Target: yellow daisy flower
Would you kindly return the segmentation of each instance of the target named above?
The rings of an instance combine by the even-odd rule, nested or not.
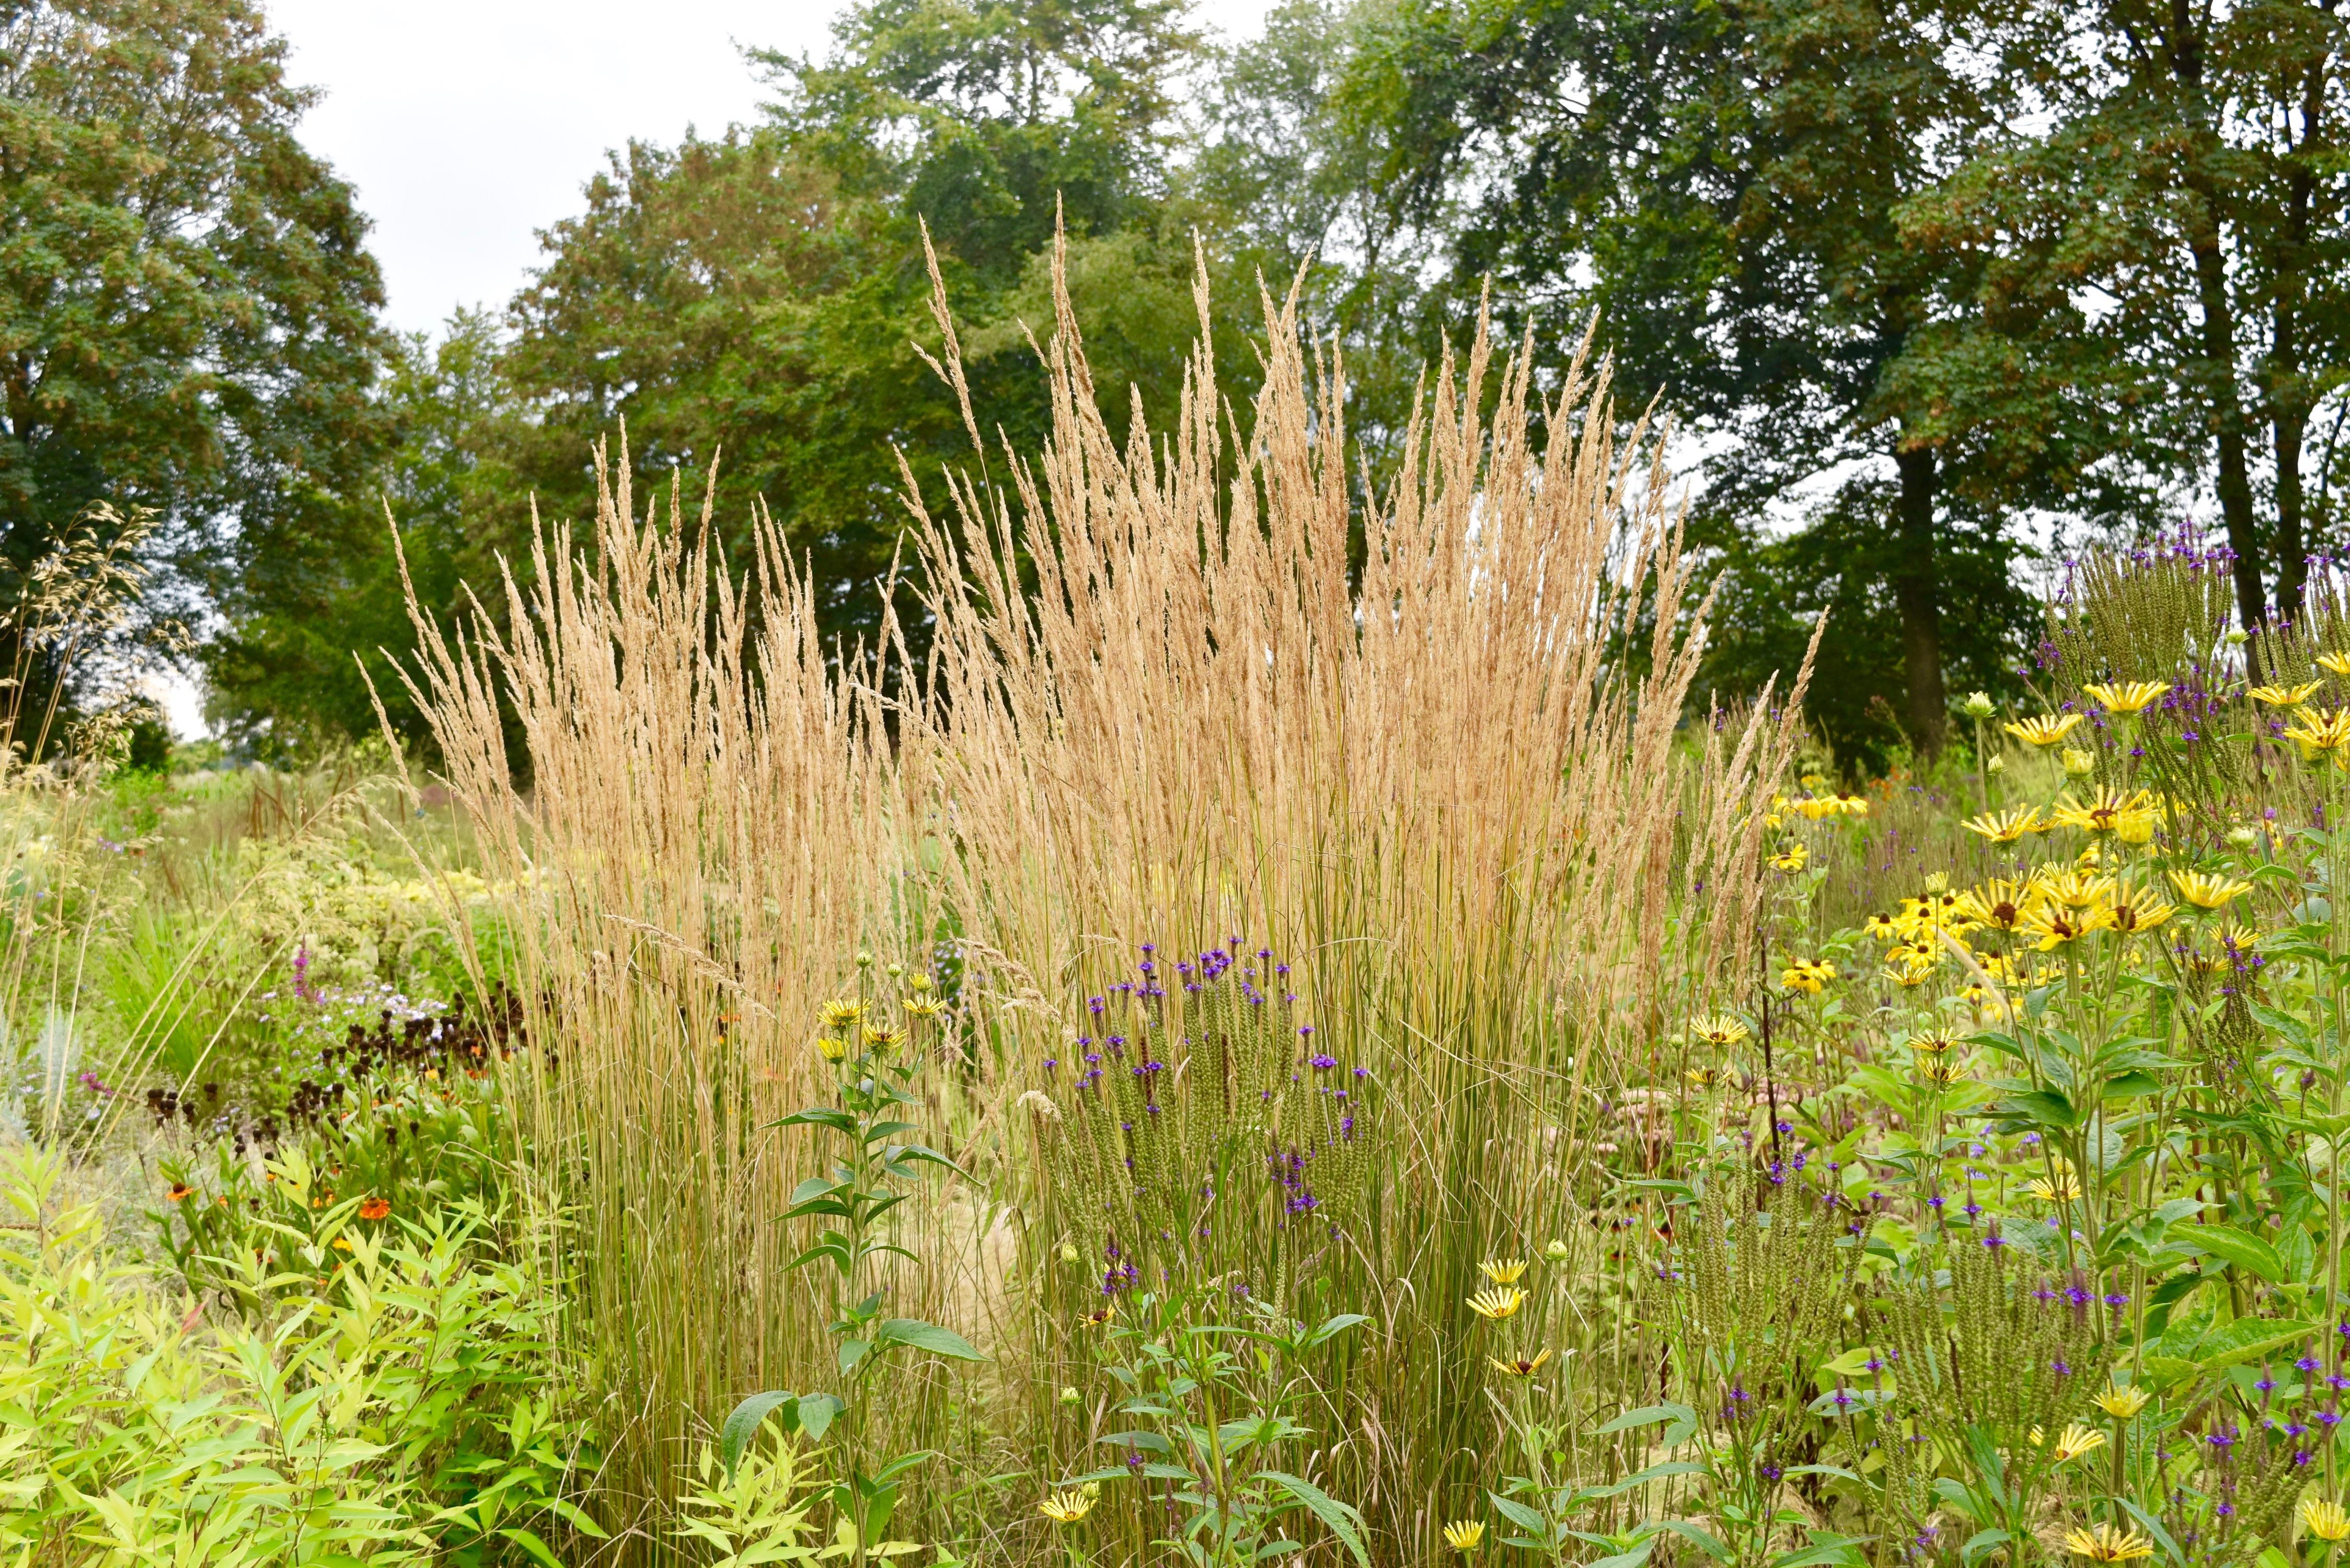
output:
[[[2091,1530],[2074,1529],[2066,1532],[2064,1541],[2066,1550],[2074,1555],[2098,1563],[2121,1563],[2152,1556],[2154,1550],[2150,1541],[2132,1531],[2118,1531],[2111,1523],[2099,1522]]]
[[[1521,1379],[1533,1377],[1552,1356],[1550,1348],[1544,1348],[1530,1359],[1523,1357],[1505,1359],[1489,1356],[1489,1363],[1499,1372],[1505,1376]]]
[[[2085,715],[2078,712],[2060,715],[2052,714],[2004,723],[2003,730],[2037,748],[2044,749],[2056,744],[2085,721]]]
[[[2133,681],[2120,684],[2090,684],[2084,688],[2084,693],[2113,713],[2124,715],[2136,715],[2168,693],[2170,688],[2168,684],[2150,681]]]
[[[1049,1495],[1041,1501],[1038,1506],[1040,1514],[1059,1523],[1072,1524],[1085,1518],[1094,1505],[1092,1499],[1076,1490],[1063,1490]]]
[[[2173,870],[2168,877],[2182,899],[2199,909],[2212,910],[2220,909],[2251,890],[2251,883],[2216,875]]]
[[[1513,1286],[1522,1278],[1527,1266],[1523,1260],[1497,1261],[1486,1260],[1479,1265],[1481,1272],[1495,1286]]]
[[[2336,1501],[2312,1497],[2303,1501],[2300,1508],[2301,1517],[2309,1533],[2320,1540],[2333,1544],[2350,1537],[2350,1515]]]
[[[1966,821],[1961,825],[1968,830],[2000,844],[2014,843],[2027,835],[2041,829],[2042,826],[2036,808],[2025,805],[2002,813],[1987,813]]]
[[[1448,1545],[1457,1552],[1463,1553],[1474,1552],[1482,1543],[1486,1526],[1482,1521],[1457,1521],[1447,1523],[1443,1528],[1443,1536]]]
[[[1523,1304],[1528,1296],[1523,1289],[1513,1286],[1505,1289],[1494,1289],[1478,1293],[1467,1298],[1467,1304],[1481,1316],[1490,1321],[1500,1321],[1514,1315]]]
[[[2058,1439],[2054,1451],[2054,1463],[2062,1464],[2105,1446],[2107,1438],[2102,1430],[2076,1422],[2069,1425]]]
[[[2144,1408],[2150,1397],[2147,1391],[2135,1386],[2114,1386],[2096,1396],[2095,1403],[2108,1415],[2118,1420],[2127,1421]]]
[[[2246,694],[2258,703],[2277,707],[2297,707],[2305,701],[2320,689],[2321,682],[2312,681],[2288,688],[2264,685],[2252,688]]]

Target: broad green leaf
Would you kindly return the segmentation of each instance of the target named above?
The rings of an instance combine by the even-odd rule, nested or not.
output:
[[[1513,1522],[1525,1530],[1537,1532],[1546,1532],[1548,1527],[1541,1514],[1530,1508],[1489,1490],[1488,1497],[1497,1511]]]
[[[875,1337],[877,1345],[898,1344],[950,1358],[974,1362],[984,1361],[986,1357],[961,1335],[951,1331],[921,1320],[895,1318],[884,1320],[877,1328]]]
[[[2227,1224],[2183,1226],[2169,1235],[2169,1240],[2207,1252],[2275,1283],[2288,1282],[2283,1261],[2272,1245],[2249,1232]]]
[[[1369,1560],[1358,1532],[1359,1516],[1348,1506],[1337,1501],[1309,1482],[1283,1471],[1259,1471],[1257,1479],[1274,1483],[1299,1501],[1346,1545],[1361,1568],[1369,1568]]]
[[[788,1391],[764,1391],[743,1399],[724,1421],[720,1434],[719,1455],[731,1483],[741,1457],[769,1414],[783,1409],[785,1431],[796,1430],[798,1395]]]

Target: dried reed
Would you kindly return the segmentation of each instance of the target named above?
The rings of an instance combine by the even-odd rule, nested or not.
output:
[[[1538,397],[1529,353],[1498,357],[1486,329],[1435,375],[1385,498],[1362,505],[1347,479],[1343,367],[1302,343],[1295,300],[1266,300],[1266,375],[1245,434],[1215,388],[1203,322],[1176,431],[1111,439],[1064,290],[1045,356],[1055,412],[1045,452],[982,456],[941,520],[908,483],[936,637],[919,670],[861,649],[827,666],[807,584],[763,518],[753,572],[737,584],[671,498],[638,519],[624,462],[601,492],[591,556],[558,531],[505,590],[510,634],[451,637],[419,616],[425,654],[413,683],[492,873],[528,878],[542,905],[515,936],[523,981],[561,1065],[535,1084],[537,1168],[577,1213],[581,1369],[604,1395],[628,1497],[654,1501],[693,1428],[754,1386],[815,1386],[823,1341],[808,1300],[781,1270],[794,1241],[770,1221],[809,1157],[761,1127],[806,1096],[807,1027],[858,945],[915,963],[946,935],[972,1059],[951,1079],[972,1097],[938,1106],[992,1186],[905,1210],[899,1310],[964,1326],[1000,1354],[984,1404],[923,1382],[888,1416],[900,1443],[1036,1471],[1091,1462],[1054,1391],[1084,1365],[1066,1337],[1076,1280],[1045,1251],[1065,1232],[1012,1111],[1085,993],[1148,940],[1205,945],[1239,932],[1298,958],[1308,1008],[1338,1049],[1376,1070],[1394,1131],[1362,1231],[1324,1244],[1297,1297],[1378,1313],[1381,1339],[1332,1386],[1316,1469],[1367,1507],[1402,1555],[1429,1551],[1443,1493],[1491,1472],[1473,1437],[1482,1361],[1459,1303],[1479,1257],[1581,1229],[1588,1146],[1674,1014],[1748,977],[1759,808],[1792,752],[1800,689],[1691,744],[1680,732],[1704,634],[1654,432],[1615,431],[1605,369],[1582,357],[1553,396]],[[913,1503],[917,1531],[974,1532],[935,1494]],[[500,700],[525,738],[530,790],[515,786]],[[944,306],[945,372],[978,434]],[[1022,1527],[986,1522],[984,1546],[1023,1552]]]

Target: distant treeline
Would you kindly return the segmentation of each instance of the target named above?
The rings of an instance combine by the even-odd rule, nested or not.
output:
[[[821,582],[829,631],[870,638],[905,521],[894,447],[926,484],[969,453],[960,411],[930,369],[926,223],[958,317],[983,426],[1031,449],[1049,414],[1028,335],[1048,333],[1055,226],[1107,416],[1165,423],[1180,395],[1196,244],[1213,276],[1218,376],[1235,401],[1253,392],[1260,282],[1281,292],[1304,270],[1307,322],[1344,357],[1350,424],[1377,485],[1422,374],[1485,301],[1555,372],[1595,313],[1627,418],[1654,402],[1704,462],[1692,530],[1725,574],[1705,689],[1739,694],[1794,659],[1819,608],[1834,610],[1814,716],[1853,760],[1939,746],[1955,695],[2013,686],[2038,625],[2029,541],[2138,535],[2199,520],[2235,550],[2243,618],[2293,613],[2309,556],[2335,545],[2350,312],[2344,139],[2350,24],[2334,5],[1835,0],[1285,0],[1248,43],[1208,39],[1178,0],[871,0],[847,8],[822,60],[753,52],[774,93],[763,119],[676,147],[633,141],[588,178],[580,212],[546,232],[542,267],[501,311],[457,313],[438,336],[392,335],[353,192],[303,147],[284,45],[248,0],[35,0],[0,12],[0,597],[100,504],[161,514],[154,617],[196,623],[217,722],[255,751],[299,751],[375,723],[352,649],[364,649],[400,725],[415,722],[374,651],[410,643],[386,504],[422,600],[452,616],[528,547],[531,521],[592,514],[591,443],[623,421],[639,471],[720,461],[718,524],[738,539],[761,498]]]

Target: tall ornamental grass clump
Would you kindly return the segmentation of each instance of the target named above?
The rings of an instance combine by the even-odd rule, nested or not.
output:
[[[506,591],[510,635],[426,636],[417,691],[492,876],[527,884],[536,903],[513,937],[517,987],[560,1064],[533,1083],[532,1167],[574,1223],[582,1286],[567,1343],[614,1437],[607,1522],[665,1497],[692,1438],[753,1390],[843,1389],[853,1377],[812,1269],[818,1218],[785,1219],[799,1179],[825,1158],[797,1125],[834,1025],[916,1005],[933,1061],[908,1124],[957,1161],[955,1179],[891,1210],[873,1279],[891,1313],[969,1334],[986,1365],[922,1363],[856,1427],[861,1452],[941,1451],[965,1477],[1079,1470],[1113,1417],[1067,1394],[1091,1369],[1106,1293],[1246,1288],[1279,1314],[1373,1316],[1376,1334],[1331,1341],[1315,1451],[1294,1460],[1418,1552],[1430,1548],[1445,1498],[1476,1482],[1486,1358],[1463,1301],[1489,1255],[1581,1244],[1594,1172],[1664,1018],[1745,981],[1752,898],[1762,807],[1797,737],[1790,698],[1680,735],[1704,633],[1654,431],[1617,433],[1604,370],[1582,358],[1550,395],[1484,331],[1433,375],[1391,484],[1367,501],[1350,484],[1341,367],[1312,355],[1291,301],[1266,301],[1265,384],[1243,420],[1215,386],[1203,325],[1176,429],[1112,440],[1065,295],[1044,353],[1055,415],[1042,453],[975,450],[941,514],[909,486],[931,651],[917,664],[897,633],[831,661],[814,636],[814,594],[764,518],[738,577],[679,501],[639,509],[624,463],[604,487],[590,551],[557,533]],[[1215,1165],[1190,1220],[1211,1248],[1161,1225],[1149,1276],[1129,1262],[1065,1158],[1085,1147],[1096,1179],[1138,1154],[1107,1122],[1085,1144],[1066,1092],[1113,992],[1161,1047],[1151,1069],[1198,1111],[1169,1157]],[[972,1531],[1021,1552],[1044,1544],[936,1487],[910,1487],[891,1531],[928,1541]],[[1222,1028],[1211,1070],[1203,986],[1215,978],[1278,996],[1279,1029]],[[1271,1106],[1276,1081],[1342,1071],[1351,1089],[1305,1077],[1277,1115],[1234,1115],[1242,1078]],[[942,305],[946,375],[979,431]]]
[[[937,878],[1016,1019],[992,1069],[1055,1105],[1036,1125],[1043,1147],[1087,1142],[1068,1087],[1110,1031],[1092,1009],[1153,990],[1170,1081],[1234,984],[1221,965],[1261,951],[1257,985],[1300,1000],[1275,1075],[1339,1063],[1367,1106],[1376,1156],[1351,1220],[1328,1219],[1305,1267],[1292,1214],[1244,1206],[1280,1178],[1260,1168],[1220,1199],[1238,1234],[1186,1249],[1295,1294],[1295,1312],[1374,1311],[1380,1337],[1347,1373],[1352,1429],[1326,1460],[1347,1495],[1382,1507],[1416,1552],[1434,1542],[1433,1500],[1471,1473],[1487,1362],[1464,1351],[1478,1262],[1583,1235],[1602,1105],[1643,1068],[1662,1016],[1741,981],[1754,903],[1711,890],[1752,884],[1763,803],[1795,737],[1767,702],[1694,748],[1680,736],[1710,607],[1693,589],[1658,436],[1643,420],[1619,434],[1604,368],[1580,355],[1547,397],[1536,389],[1531,348],[1503,354],[1484,329],[1439,368],[1404,434],[1395,482],[1367,501],[1350,482],[1342,365],[1310,358],[1294,300],[1265,300],[1265,379],[1244,421],[1215,385],[1202,275],[1201,328],[1175,429],[1114,439],[1065,299],[1045,351],[1055,419],[1042,454],[991,452],[953,480],[950,518],[919,512],[937,647],[906,784],[955,824]],[[1084,1264],[1041,1271],[1048,1311],[1015,1358],[1042,1397],[1083,1361],[1084,1315],[1136,1237],[1108,1234],[1100,1211],[1047,1203],[1027,1209],[1032,1257],[1074,1245]],[[1171,1185],[1147,1127],[1129,1135],[1136,1181]]]
[[[569,1374],[591,1393],[612,1450],[597,1505],[616,1526],[667,1501],[704,1418],[748,1392],[806,1372],[828,1351],[815,1280],[785,1268],[807,1239],[777,1222],[805,1170],[800,1148],[771,1126],[808,1101],[824,1064],[810,1048],[824,1003],[855,989],[854,952],[903,953],[921,923],[913,852],[869,658],[829,667],[816,637],[813,593],[763,517],[749,577],[732,578],[675,485],[641,510],[626,464],[607,470],[591,541],[559,531],[540,545],[528,578],[506,578],[508,636],[467,640],[428,628],[415,686],[484,866],[528,888],[507,961],[534,1038],[553,1056],[517,1065],[526,1156],[543,1195],[567,1214],[578,1272],[566,1341]],[[507,751],[509,712],[524,750]]]

